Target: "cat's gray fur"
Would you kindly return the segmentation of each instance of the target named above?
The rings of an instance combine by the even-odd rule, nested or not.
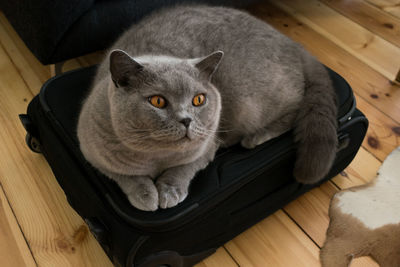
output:
[[[327,174],[334,160],[337,144],[336,127],[336,97],[326,70],[322,65],[301,47],[265,23],[241,11],[223,7],[183,6],[163,10],[151,15],[130,29],[112,46],[110,55],[102,63],[95,79],[93,89],[85,102],[79,119],[78,132],[81,150],[90,163],[119,184],[133,206],[143,210],[153,210],[175,206],[187,196],[189,184],[196,172],[205,167],[213,158],[219,146],[228,146],[238,142],[250,149],[295,127],[298,146],[297,158],[294,174],[298,181],[305,183],[314,183]],[[153,95],[162,95],[169,101],[165,109],[154,108],[146,99]],[[199,93],[205,93],[207,98],[204,106],[196,107],[192,106],[192,98]],[[183,122],[186,117],[192,120],[187,130]],[[174,58],[170,59],[155,57],[160,55]]]

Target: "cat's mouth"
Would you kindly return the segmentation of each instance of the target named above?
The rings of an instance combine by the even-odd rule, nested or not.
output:
[[[150,138],[155,141],[162,143],[166,145],[168,144],[173,145],[180,145],[189,144],[195,142],[197,143],[203,139],[201,135],[200,137],[194,130],[189,128],[190,129],[180,129],[182,130],[178,133],[165,135],[159,135],[155,134],[155,135],[150,134]]]
[[[193,140],[194,138],[192,131],[189,129],[187,129],[186,132],[185,136],[183,137],[184,139]]]
[[[187,129],[186,131],[182,133],[182,137],[177,140],[179,142],[185,143],[195,141],[193,140],[197,138],[196,137],[190,129]]]
[[[186,133],[184,136],[177,141],[181,142],[189,142],[193,140],[193,136],[192,136],[187,133]]]

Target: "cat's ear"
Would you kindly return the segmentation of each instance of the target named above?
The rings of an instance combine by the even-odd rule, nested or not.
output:
[[[221,51],[216,51],[205,57],[191,60],[193,65],[199,70],[201,75],[205,78],[209,80],[210,80],[213,74],[217,69],[223,57],[224,53]]]
[[[113,50],[110,54],[110,65],[109,67],[111,75],[112,80],[116,87],[124,87],[128,85],[131,80],[135,80],[139,74],[143,71],[143,66],[132,58],[125,52],[121,50]]]

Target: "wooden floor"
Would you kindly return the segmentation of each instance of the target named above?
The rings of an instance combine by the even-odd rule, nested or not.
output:
[[[393,82],[400,68],[400,0],[282,0],[262,3],[249,9],[252,13],[271,24],[285,34],[301,44],[322,62],[343,76],[352,86],[356,95],[358,106],[369,118],[370,126],[362,147],[352,164],[338,176],[294,201],[226,244],[213,255],[197,265],[202,267],[241,266],[306,267],[319,266],[319,251],[324,241],[328,220],[327,212],[330,199],[337,190],[365,183],[373,179],[379,166],[388,153],[400,144],[400,87]],[[0,14],[0,232],[0,266],[97,266],[111,266],[110,262],[81,219],[69,206],[48,165],[42,156],[29,151],[24,142],[25,132],[16,115],[25,112],[28,103],[50,76],[50,68],[39,63],[20,40],[4,16]],[[72,69],[98,62],[100,56],[96,54],[68,61],[64,69]],[[377,266],[370,258],[361,258],[354,261],[351,266]]]

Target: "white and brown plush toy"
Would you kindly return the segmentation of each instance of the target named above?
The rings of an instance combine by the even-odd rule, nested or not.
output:
[[[337,193],[332,199],[329,212],[330,222],[325,243],[321,251],[321,262],[323,267],[344,267],[348,266],[353,258],[364,256],[370,256],[382,267],[400,267],[400,147],[397,147],[385,160],[383,164],[380,168],[376,179],[370,183],[365,185],[351,188]]]

